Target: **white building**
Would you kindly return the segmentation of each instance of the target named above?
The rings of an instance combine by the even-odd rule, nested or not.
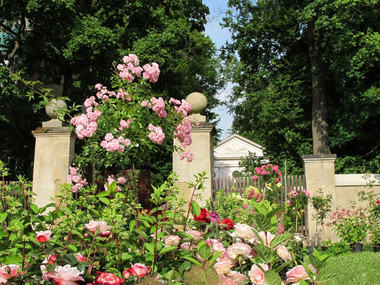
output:
[[[239,166],[239,162],[241,159],[249,154],[249,152],[253,153],[257,156],[263,156],[264,147],[245,138],[236,134],[235,134],[220,142],[214,149],[214,178],[232,177],[233,171],[240,171],[243,169]]]

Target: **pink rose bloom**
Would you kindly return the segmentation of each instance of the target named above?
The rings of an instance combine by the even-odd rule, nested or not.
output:
[[[265,278],[265,274],[256,264],[252,265],[249,275],[251,282],[256,285],[266,285]],[[264,264],[260,264],[260,265],[266,272],[268,269],[268,265]]]
[[[286,262],[287,261],[291,261],[292,259],[292,257],[290,253],[286,247],[281,245],[280,245],[276,247],[276,251],[277,253],[280,257],[280,258]]]
[[[255,175],[252,177],[255,182],[258,178],[258,177],[259,176]]]
[[[195,241],[196,241],[202,238],[202,236],[203,236],[201,232],[194,230],[189,230],[185,232],[187,234],[192,236]]]
[[[122,176],[117,178],[117,182],[118,184],[122,184],[126,183],[126,178]]]
[[[197,246],[193,244],[189,243],[191,242],[187,242],[180,245],[180,247],[181,250],[193,250],[197,248]]]
[[[231,269],[231,265],[229,261],[222,261],[214,264],[214,268],[218,273],[219,274],[226,274],[230,273]]]
[[[236,236],[237,234],[237,237],[247,240],[249,240],[256,237],[251,227],[245,224],[237,223],[238,224],[234,225]]]
[[[177,236],[171,235],[164,237],[164,244],[167,246],[178,246],[181,240],[181,238]]]
[[[286,278],[287,276],[286,282],[296,283],[301,281],[304,280],[308,280],[309,278],[309,277],[305,269],[302,265],[298,265],[296,266],[286,273]],[[315,268],[310,264],[308,266],[312,271],[315,275],[316,271]]]
[[[99,285],[119,285],[123,283],[124,283],[124,279],[120,278],[112,273],[104,272],[97,271],[97,277],[94,284]]]
[[[40,231],[36,232],[36,237],[37,241],[41,243],[45,243],[52,238],[51,237],[52,232],[49,230],[45,230],[47,231]]]
[[[222,285],[239,285],[231,279],[223,275],[219,274],[219,283],[217,284]]]
[[[67,265],[63,266],[58,266],[56,267],[54,272],[48,272],[48,277],[58,284],[63,285],[75,285],[79,283],[75,282],[76,281],[86,281],[79,275],[83,274],[83,271],[79,271],[76,267],[71,267],[71,265]]]
[[[107,237],[110,235],[110,231],[108,230],[112,227],[110,225],[109,227],[105,221],[96,221],[92,220],[87,224],[85,224],[85,228],[94,234],[99,227],[100,233],[100,235],[103,237]]]
[[[242,256],[245,260],[249,259],[252,255],[252,249],[249,245],[242,243],[235,243],[233,244],[227,248],[227,255],[230,259],[235,260],[240,256]]]
[[[107,133],[105,136],[104,140],[108,142],[112,141],[114,138],[114,137],[111,133]]]
[[[80,254],[82,253],[75,253],[74,255],[78,262],[82,262],[86,261],[87,258],[82,255]]]
[[[215,239],[207,239],[205,242],[210,246],[213,252],[223,252],[227,249],[225,249],[223,244],[217,240]]]
[[[1,267],[0,268],[0,284],[6,284],[8,279],[19,276],[18,275],[18,271],[20,267],[19,265],[11,264],[9,265],[5,265]]]
[[[152,268],[150,266],[146,266],[143,264],[139,263],[135,263],[132,267],[128,269],[132,276],[138,277],[142,277],[148,274],[152,271]]]
[[[264,244],[268,247],[270,247],[271,240],[272,241],[275,237],[275,235],[274,235],[269,232],[265,232],[261,231],[260,233],[259,231],[259,235],[262,240],[263,240]]]
[[[236,271],[231,271],[231,272],[227,274],[227,277],[234,281],[236,283],[240,285],[241,284],[245,284],[245,281],[248,279],[247,276]]]

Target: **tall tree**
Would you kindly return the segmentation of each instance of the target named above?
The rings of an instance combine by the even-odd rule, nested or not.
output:
[[[380,119],[380,112],[376,105],[380,103],[379,89],[380,65],[379,61],[380,49],[379,33],[380,23],[376,20],[380,10],[380,2],[376,0],[357,1],[341,0],[312,0],[304,1],[276,0],[240,1],[230,0],[229,4],[232,9],[225,19],[225,25],[231,29],[233,42],[226,48],[225,59],[230,60],[237,52],[239,64],[234,71],[234,81],[238,84],[232,98],[235,117],[233,126],[234,130],[264,145],[271,156],[278,160],[291,159],[301,168],[301,154],[321,154],[333,152],[341,156],[351,156],[361,161],[376,161],[379,157],[379,127],[374,123]],[[372,170],[376,171],[376,163],[372,163]]]
[[[184,98],[192,91],[201,91],[208,97],[211,107],[217,103],[213,96],[221,85],[221,81],[217,77],[218,62],[214,57],[215,48],[210,39],[204,35],[204,26],[209,9],[199,0],[164,0],[160,1],[142,0],[47,0],[3,0],[0,9],[0,33],[8,39],[2,42],[3,51],[0,56],[1,65],[15,71],[23,69],[26,75],[36,77],[45,84],[63,84],[63,95],[68,97],[74,102],[81,104],[86,97],[94,93],[93,85],[100,82],[106,85],[110,78],[112,62],[119,60],[126,54],[135,52],[143,62],[156,62],[160,65],[161,73],[159,83],[154,87],[157,94],[164,97]],[[3,126],[1,135],[11,142],[17,139],[9,117],[4,109],[17,109],[21,102],[14,101],[4,102],[6,94],[1,93],[0,102],[13,105],[2,109],[0,120]],[[23,146],[32,154],[33,139],[30,134],[31,129],[24,129],[21,133],[27,143]],[[0,160],[9,157],[17,157],[17,149],[12,149],[10,142],[7,156],[4,147],[0,153]],[[28,117],[12,121],[19,129]],[[29,166],[32,156],[26,162],[24,155],[18,158],[19,162],[25,161]],[[39,124],[34,117],[29,117],[33,127]],[[210,119],[215,119],[214,114],[209,113]],[[19,90],[20,100],[24,91]],[[29,104],[32,113],[33,105]],[[24,100],[26,109],[28,104]]]

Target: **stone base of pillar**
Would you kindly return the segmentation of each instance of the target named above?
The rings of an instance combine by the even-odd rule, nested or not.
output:
[[[67,177],[74,153],[75,135],[70,131],[68,127],[41,127],[32,132],[36,139],[34,160],[33,181],[33,191],[36,195],[36,204],[41,207],[46,205],[54,201],[54,197],[60,192],[60,186],[67,182]]]
[[[306,190],[313,196],[318,194],[319,190],[322,190],[324,197],[330,194],[332,195],[332,209],[334,209],[336,205],[335,192],[335,166],[336,154],[326,154],[322,155],[307,155],[303,156],[306,180]],[[328,227],[324,226],[324,231],[322,231],[322,225],[318,224],[317,228],[316,213],[310,201],[307,210],[307,225],[310,245],[317,246],[315,245],[320,245],[321,241],[325,241],[331,239],[336,239],[335,234]]]

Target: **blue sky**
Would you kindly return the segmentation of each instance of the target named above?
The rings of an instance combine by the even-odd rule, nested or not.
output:
[[[208,22],[205,28],[205,34],[209,36],[215,44],[217,48],[219,48],[228,41],[229,41],[231,37],[230,32],[226,29],[221,27],[220,24],[225,13],[227,9],[227,4],[228,0],[204,0],[203,3],[208,6],[210,10],[210,15],[207,16]],[[229,131],[231,127],[233,119],[231,114],[228,113],[228,108],[225,106],[221,106],[214,109],[215,112],[219,114],[221,120],[217,126],[218,128],[222,129],[221,141],[230,135]],[[221,90],[217,97],[222,100],[228,97],[232,90],[231,84],[228,84],[224,90]]]

